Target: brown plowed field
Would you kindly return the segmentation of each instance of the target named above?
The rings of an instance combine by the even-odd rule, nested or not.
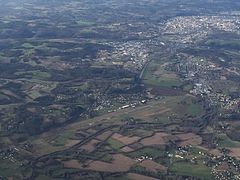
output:
[[[140,163],[141,166],[146,168],[147,171],[149,171],[157,173],[159,171],[163,172],[164,170],[164,172],[168,169],[162,165],[159,164],[151,160],[145,160]]]
[[[180,134],[176,135],[181,141],[179,145],[181,146],[192,145],[194,146],[202,144],[202,138],[200,136],[193,133],[183,133],[185,134]]]
[[[156,134],[150,137],[142,139],[140,142],[141,143],[146,146],[153,145],[162,145],[166,143],[165,137],[166,137],[169,135],[165,133],[156,133]]]
[[[112,137],[114,139],[121,142],[122,143],[126,145],[131,144],[139,140],[140,138],[141,137],[134,136],[130,137],[126,136],[124,136],[118,133],[114,133]]]

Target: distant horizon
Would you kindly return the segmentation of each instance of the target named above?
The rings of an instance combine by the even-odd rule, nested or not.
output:
[[[116,0],[0,0],[0,180],[46,180],[67,179],[108,180],[207,179],[240,179],[240,173],[240,72],[240,0],[234,0]]]

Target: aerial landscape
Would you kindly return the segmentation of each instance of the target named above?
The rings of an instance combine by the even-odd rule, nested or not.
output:
[[[67,179],[82,180],[179,180],[183,179],[202,180],[240,180],[240,0],[0,0],[0,180],[63,180]]]

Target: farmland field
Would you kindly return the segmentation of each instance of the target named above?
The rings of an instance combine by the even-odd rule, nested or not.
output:
[[[240,0],[169,0],[55,0],[0,0],[0,180],[33,180],[68,179],[105,180],[208,179],[236,179],[240,177],[240,83],[240,54],[239,50],[240,28]]]

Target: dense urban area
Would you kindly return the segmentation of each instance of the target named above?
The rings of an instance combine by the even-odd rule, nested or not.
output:
[[[234,0],[81,0],[0,0],[0,180],[48,180],[52,179],[117,180],[197,179],[240,180],[240,174],[240,1]]]

